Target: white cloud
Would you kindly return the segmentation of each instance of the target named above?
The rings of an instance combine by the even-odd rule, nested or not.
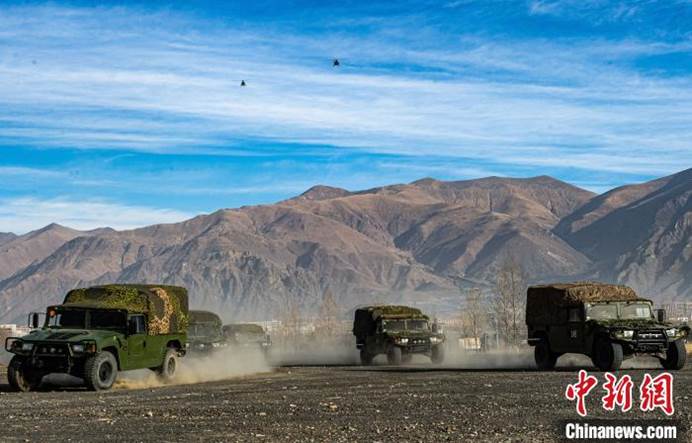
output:
[[[655,174],[671,173],[692,162],[692,79],[647,77],[630,68],[608,65],[605,60],[689,50],[689,46],[637,41],[610,42],[589,40],[508,42],[463,38],[457,46],[414,50],[403,41],[377,40],[349,35],[310,37],[275,32],[231,29],[166,14],[147,14],[126,9],[9,8],[0,15],[0,38],[5,43],[0,52],[0,124],[5,123],[0,144],[26,143],[44,147],[109,148],[158,152],[233,153],[242,139],[261,139],[270,142],[323,144],[377,152],[472,158],[485,161]],[[424,67],[423,72],[386,70],[377,67],[388,62]],[[343,66],[338,70],[330,68],[329,59],[334,51],[343,51]],[[543,2],[533,2],[537,11],[554,5]],[[445,75],[424,74],[425,69],[443,71]],[[240,79],[248,80],[247,88],[239,88]]]
[[[45,200],[22,197],[23,198],[7,199],[0,201],[0,232],[13,232],[19,234],[41,228],[52,223],[56,223],[79,230],[87,230],[102,227],[111,227],[115,229],[129,229],[153,224],[178,222],[191,218],[193,215],[175,210],[140,206],[124,205],[106,201],[92,200],[78,201],[60,198]]]

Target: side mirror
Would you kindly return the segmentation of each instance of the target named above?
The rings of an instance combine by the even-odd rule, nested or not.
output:
[[[657,309],[656,312],[656,317],[658,322],[661,323],[665,322],[666,320],[666,310],[664,309]]]
[[[36,313],[32,313],[31,318],[31,326],[33,329],[37,329],[39,326],[39,314],[35,312]]]

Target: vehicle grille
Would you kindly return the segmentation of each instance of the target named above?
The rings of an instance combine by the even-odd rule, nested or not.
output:
[[[426,351],[430,349],[430,343],[429,339],[410,339],[408,345],[408,349],[413,352],[419,352]]]
[[[638,344],[643,345],[661,345],[666,343],[667,339],[663,330],[650,329],[652,330],[644,330],[636,332],[636,340]]]
[[[45,356],[65,357],[65,356],[69,355],[67,345],[63,344],[39,344],[36,350],[36,355]]]

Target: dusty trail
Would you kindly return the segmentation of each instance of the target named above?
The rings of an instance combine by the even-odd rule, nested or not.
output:
[[[74,441],[310,441],[462,441],[474,438],[493,440],[510,437],[522,441],[555,440],[555,428],[561,420],[576,418],[574,406],[563,398],[564,387],[576,379],[576,368],[564,368],[555,372],[497,369],[491,370],[457,369],[415,364],[408,367],[283,367],[272,372],[220,381],[131,390],[122,389],[104,393],[94,393],[71,389],[23,394],[7,393],[7,385],[0,385],[0,403],[4,409],[0,421],[0,441],[64,441],[70,438]],[[675,393],[676,419],[692,424],[692,369],[676,372]],[[608,417],[598,406],[598,395],[587,402],[594,417]],[[662,413],[644,414],[632,411],[625,418],[662,418]],[[643,371],[630,370],[635,382],[641,382]]]

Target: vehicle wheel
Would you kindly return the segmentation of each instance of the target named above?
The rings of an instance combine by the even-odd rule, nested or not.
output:
[[[14,356],[11,361],[7,369],[8,382],[12,390],[18,392],[28,392],[34,390],[39,387],[42,377],[36,374],[23,366],[25,362],[23,358],[18,356]]]
[[[111,388],[117,377],[118,367],[116,359],[114,355],[107,351],[103,351],[86,359],[84,370],[84,380],[88,389],[95,391],[107,390]]]
[[[393,365],[400,365],[402,360],[402,349],[396,346],[393,346],[388,350],[387,355],[388,364]]]
[[[402,353],[402,363],[404,364],[410,364],[413,358],[413,354],[409,353]]]
[[[687,358],[687,353],[685,345],[683,340],[677,340],[669,345],[666,355],[666,359],[661,359],[661,363],[663,367],[667,370],[680,370],[685,366]]]
[[[373,361],[374,357],[374,356],[367,352],[366,348],[361,348],[360,353],[360,360],[362,365],[367,366],[371,365]]]
[[[445,355],[444,347],[441,345],[439,345],[432,348],[431,357],[431,361],[435,364],[439,364],[443,363]]]
[[[620,344],[611,342],[610,340],[605,339],[601,339],[596,342],[593,351],[592,360],[598,368],[604,371],[617,371],[621,366],[624,357],[623,354],[623,349]]]
[[[558,354],[551,351],[550,345],[547,339],[543,338],[538,342],[534,348],[534,356],[535,362],[539,370],[551,370],[555,368],[558,357]]]
[[[164,357],[162,365],[155,370],[159,378],[165,381],[170,381],[175,375],[177,369],[178,363],[178,354],[176,348],[168,348]]]

